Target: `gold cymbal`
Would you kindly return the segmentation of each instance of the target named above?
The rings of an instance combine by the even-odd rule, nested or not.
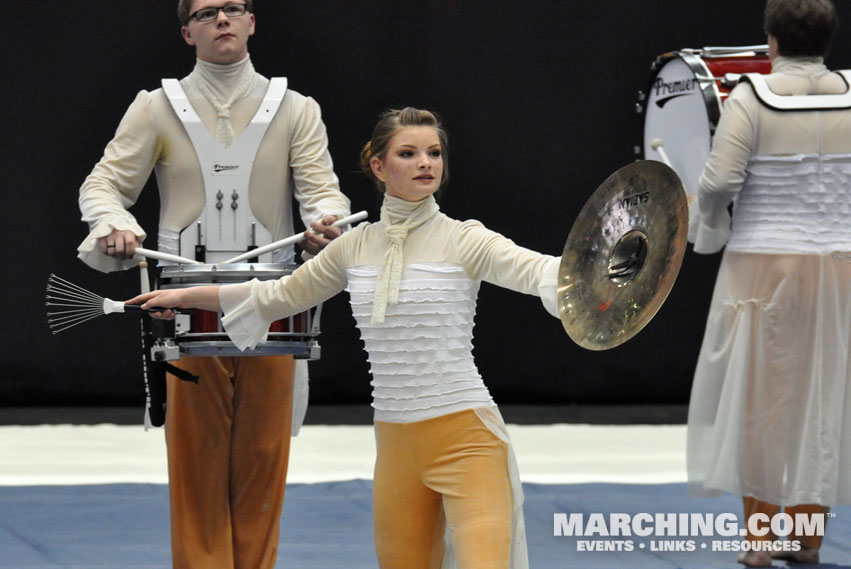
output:
[[[615,172],[599,186],[583,207],[568,236],[561,259],[559,274],[558,301],[562,323],[571,339],[587,350],[604,350],[618,346],[634,336],[652,319],[667,297],[679,272],[687,242],[688,208],[684,187],[676,172],[661,162],[646,160],[632,163]]]

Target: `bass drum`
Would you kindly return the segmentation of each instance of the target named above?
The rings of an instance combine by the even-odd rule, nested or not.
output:
[[[664,162],[660,147],[670,161],[670,165],[682,180],[688,194],[696,196],[699,177],[708,158],[714,133],[723,110],[723,103],[743,73],[769,74],[771,69],[767,45],[737,47],[711,47],[700,49],[685,49],[659,55],[651,66],[651,79],[647,91],[640,91],[636,111],[643,115],[643,138],[635,150],[639,158]]]

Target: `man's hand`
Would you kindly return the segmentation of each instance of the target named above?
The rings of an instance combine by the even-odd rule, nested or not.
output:
[[[304,233],[305,239],[300,242],[300,246],[311,255],[316,255],[335,238],[339,237],[342,233],[342,229],[338,227],[333,227],[332,224],[337,221],[337,217],[333,215],[329,215],[324,217],[318,222],[311,223],[311,228]]]
[[[101,251],[107,255],[123,260],[132,258],[139,243],[138,239],[132,231],[126,230],[116,230],[112,231],[109,235],[98,240]]]

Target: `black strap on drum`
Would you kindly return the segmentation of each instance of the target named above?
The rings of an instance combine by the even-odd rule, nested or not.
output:
[[[161,338],[166,332],[163,328],[174,324],[167,321],[143,318],[142,344],[143,348],[143,375],[148,402],[147,407],[151,424],[156,427],[164,426],[167,406],[167,384],[166,375],[169,373],[181,380],[195,383],[199,383],[199,377],[175,366],[169,362],[152,359],[151,353],[156,341]]]
[[[164,371],[173,375],[181,380],[197,384],[199,383],[199,377],[168,362],[156,362],[155,365],[161,367]]]

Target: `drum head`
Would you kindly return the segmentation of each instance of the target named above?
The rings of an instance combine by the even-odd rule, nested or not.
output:
[[[709,156],[712,133],[721,111],[720,97],[714,92],[714,82],[699,82],[695,75],[712,76],[700,59],[695,56],[674,56],[664,63],[651,84],[647,95],[643,142],[644,157],[649,160],[663,161],[659,152],[653,148],[653,140],[660,140],[673,168],[681,179],[688,194],[695,195],[697,191],[698,179]]]
[[[674,171],[658,161],[640,161],[621,168],[604,181],[585,204],[572,228],[565,245],[559,271],[558,303],[563,326],[572,340],[589,350],[604,350],[620,345],[635,335],[651,320],[663,303],[672,287],[680,268],[686,245],[688,217],[687,201],[682,183]]]

